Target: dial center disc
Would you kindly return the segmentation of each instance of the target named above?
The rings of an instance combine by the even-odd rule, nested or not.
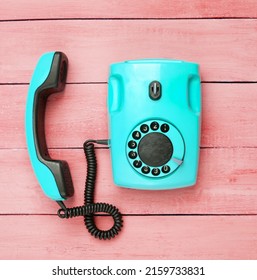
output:
[[[139,156],[143,162],[147,165],[155,167],[161,166],[165,164],[171,159],[173,152],[173,147],[172,143],[168,137],[161,133],[157,132],[153,132],[144,136],[139,143],[138,150]]]

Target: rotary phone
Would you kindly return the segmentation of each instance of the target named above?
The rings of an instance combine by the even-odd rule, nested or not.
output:
[[[196,184],[198,165],[201,116],[201,101],[200,78],[197,64],[177,60],[157,59],[133,60],[111,64],[110,69],[107,104],[109,123],[109,139],[93,140],[86,140],[83,146],[87,162],[87,174],[84,198],[84,205],[67,209],[63,202],[74,194],[72,179],[67,161],[52,159],[49,155],[45,138],[44,123],[44,118],[47,99],[50,94],[62,91],[65,85],[69,60],[63,52],[48,52],[41,57],[35,69],[29,88],[26,109],[26,136],[28,150],[32,166],[40,185],[47,196],[58,203],[60,207],[58,214],[59,218],[70,218],[83,215],[85,224],[88,230],[94,237],[105,240],[115,237],[120,231],[123,225],[122,215],[116,207],[110,204],[94,202],[94,191],[97,167],[94,149],[95,145],[105,145],[110,148],[111,156],[113,179],[117,186],[136,189],[151,190],[158,190],[171,189],[190,186]],[[103,212],[110,214],[114,220],[114,224],[110,230],[99,230],[94,221],[94,213]]]

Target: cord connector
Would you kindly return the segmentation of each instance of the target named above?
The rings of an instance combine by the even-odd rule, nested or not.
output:
[[[96,143],[94,144],[104,145],[108,146],[109,149],[110,145],[110,139],[98,139],[96,140],[90,139],[86,141],[85,141],[83,145],[84,149],[91,144]]]
[[[98,139],[100,140],[96,140],[96,144],[106,145],[110,146],[109,145],[110,140],[108,139]]]

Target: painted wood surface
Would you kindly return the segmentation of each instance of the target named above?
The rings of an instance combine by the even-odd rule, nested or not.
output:
[[[1,62],[0,73],[0,83],[26,83],[30,81],[32,72],[39,57],[45,52],[55,50],[61,50],[66,53],[69,58],[70,64],[68,78],[68,83],[81,82],[106,82],[108,75],[108,67],[110,63],[131,59],[155,57],[173,58],[191,61],[196,61],[200,64],[202,81],[256,81],[257,73],[257,67],[255,62],[257,47],[257,19],[247,20],[215,20],[203,19],[201,20],[95,20],[88,21],[80,20],[1,22],[0,29],[1,46],[0,51]]]
[[[0,259],[206,259],[257,259],[257,155],[256,151],[257,129],[257,67],[256,63],[257,39],[256,0],[205,1],[201,0],[183,1],[160,1],[80,0],[56,1],[8,0],[0,4],[0,164],[0,223]],[[99,166],[95,200],[114,203],[124,215],[124,229],[116,239],[106,242],[96,240],[88,235],[80,218],[64,222],[54,215],[59,206],[44,196],[33,174],[26,148],[24,129],[24,114],[28,84],[37,61],[41,54],[53,50],[61,50],[69,56],[68,84],[63,94],[57,94],[49,98],[46,114],[46,134],[51,156],[55,158],[68,160],[75,187],[75,195],[66,203],[70,207],[80,205],[82,201],[86,165],[81,145],[86,138],[108,138],[106,104],[108,67],[111,62],[147,57],[162,57],[183,59],[200,63],[203,106],[202,131],[199,176],[195,187],[170,191],[152,192],[132,190],[116,187],[112,184],[109,150],[96,150]],[[104,229],[112,224],[111,217],[96,217],[98,225]]]
[[[110,241],[99,241],[89,236],[87,231],[84,227],[83,218],[65,221],[53,216],[0,216],[0,222],[5,225],[5,230],[1,233],[0,248],[5,251],[6,258],[13,259],[126,259],[239,259],[243,257],[247,259],[256,259],[257,227],[252,225],[257,223],[257,216],[221,217],[194,217],[190,216],[178,217],[124,217],[124,224],[126,228],[118,237]],[[98,217],[97,224],[103,229],[110,224],[109,217]]]
[[[201,147],[256,147],[257,105],[257,84],[211,84],[202,84],[202,130]],[[77,148],[81,147],[85,139],[94,138],[103,139],[108,138],[107,115],[106,103],[107,93],[107,84],[67,84],[64,93],[55,94],[51,96],[48,101],[46,115],[46,136],[49,148],[65,148],[70,147]],[[0,148],[25,148],[26,144],[24,130],[25,106],[27,95],[28,85],[0,85],[1,113],[5,118],[5,122],[0,122],[0,131],[1,135]],[[15,130],[15,137],[12,136]]]
[[[144,18],[227,18],[251,18],[257,16],[257,4],[255,0],[219,0],[206,2],[205,0],[178,0],[174,1],[166,0],[133,0],[129,1],[115,0],[75,0],[58,0],[54,1],[48,0],[43,1],[23,0],[16,1],[14,0],[7,0],[1,3],[0,17],[2,20],[37,19],[43,19],[64,18],[68,19],[81,18],[133,18],[137,19]]]

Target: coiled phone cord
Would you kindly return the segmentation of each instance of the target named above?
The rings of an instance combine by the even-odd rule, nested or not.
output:
[[[67,208],[63,202],[57,202],[61,207],[57,213],[60,218],[66,218],[66,219],[80,216],[84,216],[84,223],[90,234],[96,238],[105,239],[103,240],[114,238],[120,231],[123,225],[122,215],[116,207],[110,204],[106,203],[94,203],[94,193],[96,177],[97,165],[94,143],[108,145],[108,140],[87,140],[83,146],[87,162],[87,176],[85,184],[84,197],[84,204],[85,205],[71,208]],[[113,226],[108,230],[101,230],[97,227],[95,223],[93,213],[106,213],[111,215],[114,221]]]

